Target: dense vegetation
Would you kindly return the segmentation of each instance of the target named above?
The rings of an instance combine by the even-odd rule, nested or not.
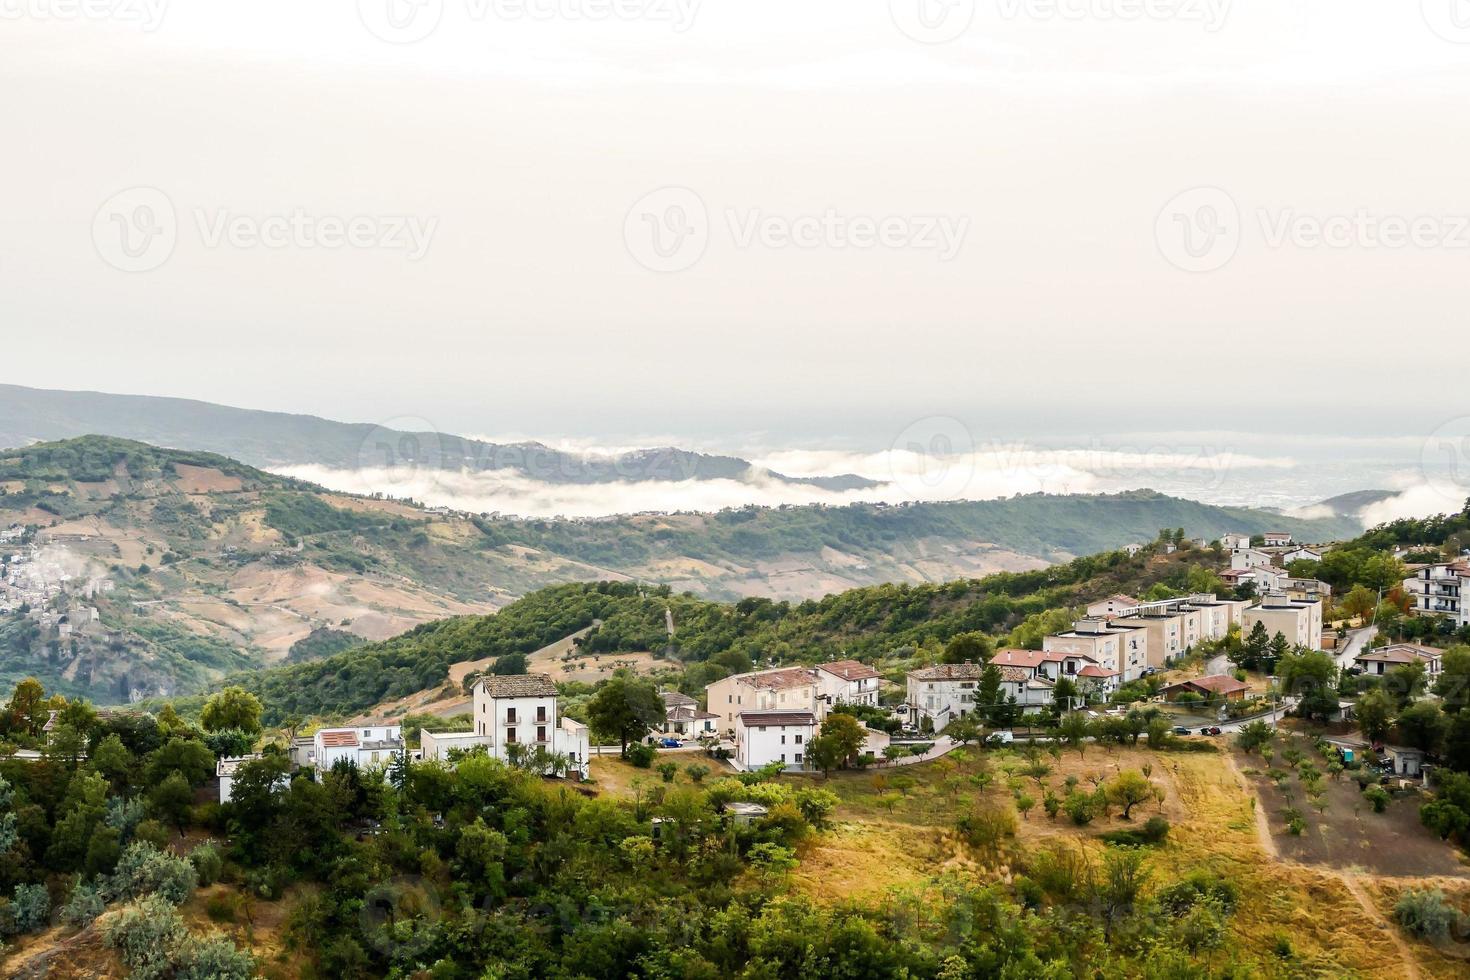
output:
[[[565,782],[471,753],[450,766],[397,760],[384,774],[341,764],[326,772],[297,771],[273,748],[237,769],[231,803],[196,802],[218,755],[238,753],[256,740],[260,705],[238,691],[221,692],[204,711],[205,729],[183,722],[172,712],[99,716],[84,704],[59,702],[30,685],[17,689],[0,721],[0,736],[13,747],[39,744],[39,725],[53,708],[63,719],[41,760],[0,762],[0,930],[20,943],[55,924],[55,941],[92,929],[134,977],[233,980],[259,975],[347,980],[372,977],[496,978],[741,978],[832,977],[955,980],[972,977],[1240,977],[1262,965],[1226,946],[1241,889],[1228,878],[1204,868],[1180,877],[1152,853],[1170,829],[1158,816],[1101,836],[1111,843],[1099,857],[1064,842],[1027,851],[1015,845],[1016,818],[1002,795],[984,792],[996,776],[983,758],[951,759],[945,791],[977,800],[956,826],[962,846],[978,862],[1006,864],[1004,882],[963,873],[936,880],[933,891],[884,906],[857,901],[825,905],[803,895],[792,883],[807,845],[826,833],[839,797],[821,785],[778,780],[768,771],[718,779],[703,765],[659,767],[660,780],[634,785],[631,795],[582,795]],[[1087,791],[1070,785],[1065,801],[1047,791],[1047,811],[1080,827],[1115,810],[1125,814],[1158,798],[1145,772],[1125,771]],[[277,905],[279,955],[238,948],[225,935],[193,932],[175,907],[187,906],[255,935],[255,909]],[[760,803],[767,815],[738,823],[723,808],[734,800]],[[1026,773],[1042,786],[1049,768],[1038,756]]]

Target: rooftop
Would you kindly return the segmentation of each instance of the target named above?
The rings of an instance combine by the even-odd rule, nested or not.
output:
[[[808,668],[779,668],[773,670],[739,676],[741,682],[752,687],[776,690],[805,686],[813,683],[813,675]]]
[[[558,694],[555,684],[549,676],[538,674],[527,674],[523,675],[492,675],[484,677],[481,682],[483,691],[491,698],[547,697],[554,697]]]
[[[680,706],[697,705],[696,699],[677,691],[661,691],[660,695],[666,707],[670,708]]]
[[[1232,676],[1222,674],[1189,679],[1165,686],[1164,690],[1170,690],[1190,686],[1200,688],[1215,694],[1223,695],[1248,690],[1248,685],[1236,679]]]
[[[742,712],[737,716],[739,723],[747,727],[760,726],[814,726],[816,722],[814,714],[808,711],[765,711],[761,712]]]
[[[908,672],[908,676],[922,681],[965,680],[978,680],[983,673],[986,665],[971,663],[963,664],[941,664]]]
[[[878,671],[871,667],[855,660],[847,659],[819,665],[818,669],[834,675],[846,681],[857,681],[880,676]]]

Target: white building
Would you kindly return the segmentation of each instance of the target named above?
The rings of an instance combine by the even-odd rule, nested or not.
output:
[[[815,671],[819,696],[826,705],[846,704],[878,706],[881,675],[873,668],[854,660],[847,659],[819,665]]]
[[[805,767],[806,746],[816,734],[818,722],[814,712],[801,710],[787,711],[745,711],[737,715],[735,730],[735,761],[739,769],[754,770],[772,762],[779,761],[788,769],[800,769]]]
[[[1267,547],[1283,547],[1290,546],[1293,542],[1293,538],[1290,533],[1282,532],[1266,532],[1263,536],[1264,545]]]
[[[1470,562],[1458,561],[1451,563],[1431,564],[1418,569],[1412,578],[1405,580],[1405,589],[1413,598],[1415,611],[1421,615],[1447,616],[1460,626],[1470,625]]]
[[[1140,599],[1124,594],[1115,594],[1105,599],[1095,602],[1087,606],[1087,615],[1091,618],[1102,618],[1111,619],[1121,615],[1126,611],[1131,610],[1140,604]]]
[[[222,758],[217,761],[216,774],[219,780],[219,800],[221,804],[231,802],[236,772],[240,766],[247,762],[259,760],[264,756],[257,754],[252,754],[242,757],[230,757]],[[282,774],[276,782],[277,789],[284,789],[289,786],[290,776]]]
[[[985,668],[984,664],[967,663],[963,664],[942,664],[910,671],[906,674],[906,703],[909,709],[911,723],[917,726],[926,718],[932,723],[934,730],[939,731],[955,718],[966,716],[975,710],[975,692]]]
[[[1273,565],[1273,556],[1267,552],[1252,548],[1232,549],[1231,560],[1231,568],[1235,570],[1246,570],[1261,567],[1269,567]]]
[[[788,667],[771,669],[726,677],[707,686],[706,704],[708,711],[718,716],[718,726],[721,734],[735,734],[737,716],[744,711],[809,711],[820,716],[825,713],[818,695],[819,688],[815,670],[804,667]]]
[[[1322,560],[1323,554],[1315,549],[1304,547],[1299,547],[1286,552],[1281,556],[1282,564],[1284,565],[1294,561],[1303,560],[1318,562]]]
[[[1251,535],[1234,532],[1224,534],[1219,538],[1223,548],[1233,551],[1247,549],[1251,548]]]
[[[401,724],[386,722],[370,722],[357,726],[320,729],[312,735],[312,742],[306,758],[301,764],[309,766],[321,773],[329,771],[340,761],[350,762],[361,769],[388,769],[396,755],[404,750]]]
[[[717,734],[718,715],[700,709],[697,700],[693,698],[676,691],[659,692],[665,707],[665,721],[660,731],[666,735],[689,737],[713,736]]]
[[[586,726],[572,719],[560,717],[558,710],[558,693],[554,682],[546,674],[484,676],[474,687],[472,707],[473,728],[471,732],[440,734],[425,731],[421,734],[423,759],[447,759],[450,749],[484,748],[491,757],[510,763],[524,761],[539,750],[549,757],[560,757],[568,773],[575,773],[584,779],[589,777],[590,737]],[[546,772],[553,772],[557,766],[548,763]]]
[[[1381,676],[1401,665],[1420,664],[1425,668],[1425,678],[1432,683],[1442,673],[1442,651],[1434,648],[1408,643],[1395,643],[1359,654],[1354,659],[1367,675]]]

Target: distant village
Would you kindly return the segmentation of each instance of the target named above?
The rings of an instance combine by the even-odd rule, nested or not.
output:
[[[0,530],[0,615],[25,615],[45,630],[55,630],[57,638],[64,639],[100,621],[99,611],[89,601],[113,591],[116,584],[111,578],[73,574],[79,564],[60,546],[39,544],[35,534],[19,524]]]

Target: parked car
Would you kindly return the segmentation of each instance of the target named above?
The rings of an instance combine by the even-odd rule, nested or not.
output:
[[[672,737],[665,737],[660,740],[659,745],[663,748],[677,748],[681,747],[681,743],[679,739]]]
[[[997,731],[990,733],[986,738],[984,743],[988,746],[995,747],[1012,744],[1014,740],[1013,732],[1009,731]]]
[[[1191,730],[1189,728],[1182,726],[1174,726],[1173,731],[1174,735],[1186,736],[1192,734]]]
[[[1199,729],[1199,734],[1207,736],[1212,736],[1221,734],[1221,730],[1219,727],[1211,726],[1206,726]]]

